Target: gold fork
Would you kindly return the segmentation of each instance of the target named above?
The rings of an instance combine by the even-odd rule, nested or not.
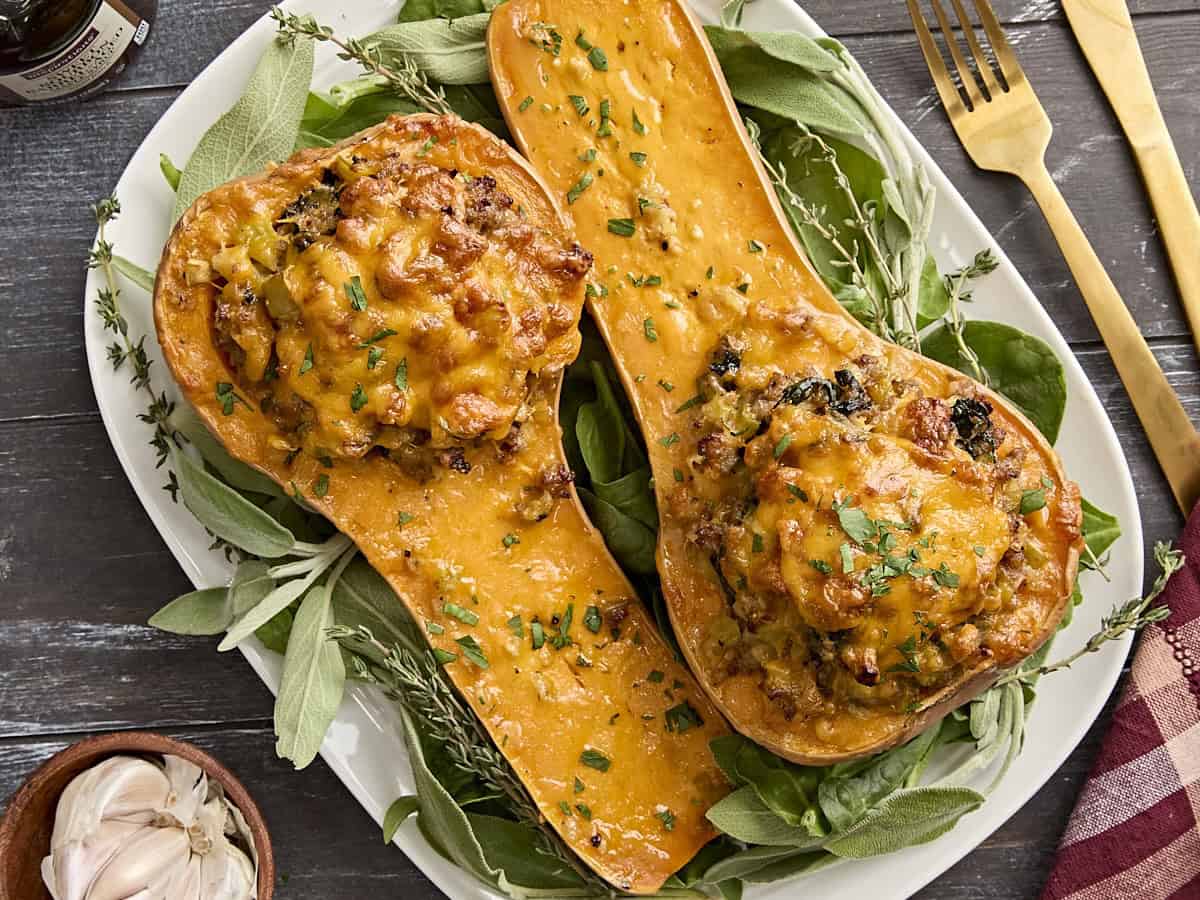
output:
[[[1179,505],[1187,515],[1200,497],[1200,437],[1123,301],[1047,169],[1044,156],[1052,133],[1052,126],[987,0],[973,0],[998,66],[993,69],[961,0],[951,0],[976,69],[972,71],[956,39],[940,0],[930,0],[961,82],[962,90],[954,83],[917,0],[906,0],[926,62],[955,131],[974,163],[981,168],[1015,175],[1026,184],[1045,215],[1120,376]]]

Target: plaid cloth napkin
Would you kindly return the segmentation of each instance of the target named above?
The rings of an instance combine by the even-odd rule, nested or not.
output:
[[[1143,632],[1128,682],[1116,710],[1098,760],[1072,813],[1042,900],[1126,900],[1200,900],[1200,620],[1200,506],[1191,516],[1178,545],[1187,556],[1187,564],[1173,577],[1161,599],[1172,609],[1170,617]]]

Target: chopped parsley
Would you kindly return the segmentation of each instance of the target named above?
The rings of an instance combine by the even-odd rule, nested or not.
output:
[[[705,399],[703,395],[698,394],[690,398],[678,407],[675,411],[677,413],[681,413],[704,403]]]
[[[416,155],[419,159],[427,156],[432,149],[438,142],[438,137],[435,134],[426,140],[418,151]]]
[[[899,672],[920,673],[920,668],[917,656],[917,641],[915,635],[909,635],[907,639],[896,647],[904,658],[903,662],[896,664],[889,668],[888,672]]]
[[[811,559],[808,561],[810,566],[819,572],[826,575],[832,574],[832,568],[828,563],[823,560],[815,559]]]
[[[314,365],[314,361],[313,348],[311,342],[307,346],[303,360],[299,369],[299,374],[302,375],[306,373],[312,369]]]
[[[473,636],[468,635],[456,639],[455,643],[462,647],[464,658],[471,662],[480,668],[485,669],[489,668],[489,662],[479,644]]]
[[[354,413],[358,413],[368,402],[368,397],[361,384],[356,384],[355,388],[350,397],[350,407]]]
[[[795,485],[789,483],[787,486],[788,491],[793,497],[801,502],[806,503],[809,501],[809,496],[803,489]]]
[[[634,151],[630,152],[629,156],[636,166],[643,167],[647,159],[647,153]]]
[[[589,748],[583,751],[580,757],[580,761],[583,765],[601,772],[607,772],[611,766],[611,760],[600,751]]]
[[[433,652],[436,661],[440,664],[444,665],[454,661],[458,658],[457,654],[440,648],[434,648]]]
[[[751,253],[760,253],[765,249],[763,244],[756,240],[751,239],[748,243],[748,248]]]
[[[504,535],[502,539],[502,544],[506,549],[520,543],[520,539],[518,535],[510,532]]]
[[[704,723],[698,712],[691,705],[687,700],[665,711],[666,728],[671,733],[683,733],[694,727],[701,727]]]
[[[530,42],[536,46],[556,57],[560,55],[563,39],[562,35],[552,25],[540,22],[536,22],[531,24],[531,29],[536,35],[530,38]]]
[[[646,126],[642,123],[637,114],[636,110],[633,110],[632,115],[632,126],[635,132],[639,135],[646,135],[647,131]]]
[[[443,635],[446,629],[440,624],[432,621],[428,621],[425,623],[427,632],[434,635]]]
[[[330,481],[329,475],[325,473],[321,473],[314,482],[312,487],[313,493],[317,498],[324,498],[328,492]]]
[[[368,370],[373,370],[382,358],[385,352],[382,348],[376,347],[371,347],[368,352],[367,363]]]
[[[673,469],[674,480],[678,483],[682,483],[684,480],[684,475],[682,471],[677,468]]]
[[[524,629],[521,616],[518,613],[508,620],[507,625],[511,632],[518,638],[524,638]]]
[[[985,556],[986,548],[980,545],[976,545],[973,547],[973,551],[977,557],[981,557]]]
[[[647,677],[651,683],[663,683],[666,674],[659,670],[652,670]]]
[[[669,832],[674,830],[676,817],[669,809],[665,809],[654,814],[661,821],[665,830]]]
[[[558,802],[560,803],[557,805],[564,815],[568,817],[572,816],[571,808],[568,802],[564,800]]]
[[[606,286],[602,284],[597,285],[590,282],[585,286],[585,297],[592,299],[597,299],[607,297],[609,292]]]
[[[842,543],[839,548],[842,564],[842,570],[844,574],[850,574],[854,572],[855,568],[851,547],[848,543]]]
[[[606,137],[612,135],[611,115],[611,101],[606,98],[601,100],[599,107],[600,121],[597,131],[597,137]]]
[[[397,365],[394,378],[394,383],[397,389],[403,391],[407,391],[408,387],[408,369],[407,358],[403,358]]]
[[[574,608],[574,604],[568,603],[558,625],[558,633],[550,639],[556,649],[562,649],[572,643],[569,633],[573,620]]]
[[[948,568],[946,563],[942,562],[939,568],[931,573],[935,581],[939,586],[949,588],[956,588],[960,585],[960,580],[959,576]]]
[[[706,271],[706,278],[710,280],[713,279],[715,272],[715,268],[710,265]]]
[[[398,515],[398,526],[403,527],[414,520],[416,516],[404,511],[400,511]]]
[[[677,433],[672,433],[659,439],[658,443],[665,448],[668,448],[680,442],[681,438]]]
[[[787,449],[793,441],[793,435],[789,433],[784,435],[778,442],[775,447],[773,453],[775,459],[779,459],[783,456]]]
[[[378,342],[388,337],[394,336],[399,333],[391,328],[386,328],[380,330],[370,337],[359,343],[359,349],[365,349]]]
[[[652,343],[657,342],[658,337],[654,321],[652,318],[648,317],[643,321],[643,329],[646,340]]]
[[[635,222],[630,218],[614,218],[607,221],[607,229],[609,232],[622,237],[632,237],[636,230]]]
[[[608,71],[608,61],[605,53],[600,47],[594,46],[588,52],[587,57],[593,68],[599,71]]]
[[[580,117],[586,116],[590,109],[585,98],[580,95],[569,95],[568,98],[575,110]]]
[[[545,636],[544,629],[541,623],[535,620],[531,624],[531,631],[532,649],[536,650],[541,649],[545,642]]]
[[[593,633],[599,633],[603,624],[603,619],[598,607],[594,605],[589,605],[584,615],[583,622],[586,628]]]
[[[472,627],[478,624],[479,620],[479,616],[474,612],[456,604],[449,602],[445,602],[443,606],[443,613],[457,619],[467,625]]]
[[[578,794],[584,792],[585,788],[585,784],[576,776],[574,779],[573,789],[574,793]]]
[[[760,533],[754,532],[752,539],[752,553],[763,553],[765,546],[763,537]]]
[[[839,523],[843,531],[853,540],[861,545],[874,540],[879,536],[879,523],[867,516],[863,509],[850,506],[851,500],[847,499],[840,504],[834,502],[833,509],[838,517]]]
[[[576,803],[575,808],[584,819],[590,821],[592,818],[592,813],[589,807],[583,803]]]
[[[593,162],[597,157],[597,150],[594,148],[590,148],[578,157],[581,162]]]
[[[525,112],[533,103],[535,99],[531,96],[526,96],[521,102],[518,107],[518,112]]]
[[[215,388],[215,394],[216,398],[221,405],[223,415],[228,416],[233,414],[236,403],[241,403],[248,406],[243,398],[237,394],[232,383],[226,382],[217,382]]]

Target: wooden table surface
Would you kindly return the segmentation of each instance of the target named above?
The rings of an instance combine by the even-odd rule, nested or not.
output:
[[[398,850],[384,845],[375,826],[320,759],[301,775],[275,757],[270,696],[238,654],[216,655],[213,641],[169,636],[144,625],[153,610],[190,587],[134,496],[108,443],[86,371],[81,332],[85,253],[95,233],[87,205],[110,190],[141,139],[187,83],[270,4],[264,0],[161,0],[158,22],[143,57],[113,90],[80,106],[0,110],[0,348],[0,760],[0,797],[5,797],[47,756],[83,735],[113,729],[154,729],[197,742],[229,764],[255,793],[272,826],[284,898],[358,898],[381,890],[394,897],[431,898],[440,895]],[[1028,194],[1014,179],[977,172],[963,154],[938,104],[900,0],[808,0],[807,9],[829,32],[842,38],[998,239],[1061,329],[1105,403],[1134,473],[1147,545],[1176,536],[1182,521],[1052,237]],[[1054,0],[995,0],[1017,50],[1056,127],[1049,165],[1192,415],[1200,415],[1200,371],[1132,158]],[[1040,891],[1070,809],[1102,738],[1106,714],[1041,792],[991,837],[918,896],[944,898],[1030,898]],[[1170,127],[1193,185],[1200,179],[1200,0],[1132,0],[1138,33]]]

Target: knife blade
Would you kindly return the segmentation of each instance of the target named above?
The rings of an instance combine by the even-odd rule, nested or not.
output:
[[[1066,16],[1091,68],[1113,108],[1135,154],[1153,208],[1196,345],[1200,352],[1200,214],[1159,106],[1125,0],[1061,0]]]

